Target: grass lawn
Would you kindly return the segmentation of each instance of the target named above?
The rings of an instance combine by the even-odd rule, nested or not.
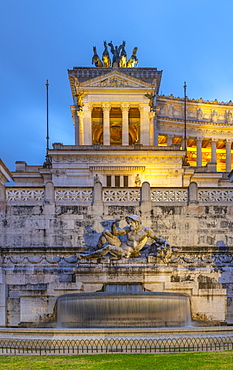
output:
[[[192,370],[233,369],[233,351],[221,351],[223,352],[191,353],[157,354],[121,354],[97,355],[53,356],[8,355],[0,355],[0,369],[15,370],[52,370],[68,370],[72,369],[85,370],[100,370],[105,369],[110,370],[147,369],[171,370],[175,369],[184,370],[188,369]]]

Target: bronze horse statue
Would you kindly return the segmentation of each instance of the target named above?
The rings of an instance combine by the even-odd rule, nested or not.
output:
[[[122,67],[127,67],[127,56],[125,48],[126,43],[127,42],[123,41],[121,47],[120,45],[121,50],[120,59],[119,66]]]
[[[99,57],[97,53],[96,47],[93,47],[93,50],[94,54],[92,58],[92,64],[95,64],[96,67],[103,67],[103,64]]]
[[[127,67],[135,67],[133,66],[138,64],[138,60],[136,56],[137,50],[139,48],[135,47],[133,47],[135,48],[133,49],[131,58],[129,59],[127,63]]]
[[[105,42],[104,40],[104,50],[102,55],[102,59],[104,67],[109,67],[111,66],[111,62],[108,50],[107,46],[108,47],[106,40]]]

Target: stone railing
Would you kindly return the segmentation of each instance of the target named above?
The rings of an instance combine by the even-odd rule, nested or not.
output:
[[[13,202],[24,201],[22,202],[29,201],[43,201],[45,193],[44,188],[6,188],[6,200],[9,202]]]
[[[198,202],[232,202],[233,200],[233,190],[227,189],[204,189],[206,190],[199,189],[198,192]]]
[[[74,202],[92,202],[92,196],[93,190],[84,188],[85,189],[82,189],[72,188],[66,189],[59,188],[55,189],[55,201],[57,202],[61,201]]]
[[[94,187],[79,188],[71,187],[73,188],[64,187],[54,188],[53,182],[48,182],[45,186],[40,188],[27,187],[6,187],[4,200],[9,203],[38,203],[49,202],[75,204],[79,203],[98,204],[116,204],[131,203],[137,205],[145,203],[150,204],[181,204],[185,205],[190,204],[205,204],[228,203],[233,201],[233,189],[229,188],[198,188],[196,183],[191,183],[188,188],[150,188],[149,183],[144,182],[140,188],[103,188],[101,183],[95,183]]]
[[[187,202],[188,200],[188,193],[187,189],[183,190],[167,190],[163,189],[159,190],[155,189],[151,189],[151,201],[154,202]]]
[[[106,202],[120,202],[118,203],[127,202],[139,202],[140,200],[140,189],[126,189],[128,188],[121,189],[117,188],[119,189],[104,189],[103,192],[103,201]]]

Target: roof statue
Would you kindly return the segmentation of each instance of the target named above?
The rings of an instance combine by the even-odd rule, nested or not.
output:
[[[78,110],[82,110],[84,105],[83,102],[83,97],[87,95],[84,94],[84,92],[79,92],[76,94],[75,95],[77,99],[77,102]]]
[[[121,47],[120,61],[119,64],[120,67],[126,67],[127,65],[127,55],[125,49],[126,42],[124,41],[123,40]]]
[[[139,48],[135,47],[133,48],[135,49],[133,49],[131,58],[129,59],[127,63],[127,67],[135,67],[133,66],[138,65],[138,60],[136,56],[137,50]]]
[[[96,47],[93,47],[93,50],[94,54],[92,58],[92,64],[95,64],[96,67],[102,67],[103,65],[103,64],[99,57],[97,53]]]
[[[149,100],[149,104],[151,112],[153,109],[154,111],[155,106],[154,105],[155,94],[153,94],[147,93],[146,95],[145,93],[145,98],[146,96]]]
[[[123,67],[133,67],[138,64],[138,60],[136,56],[137,51],[138,47],[134,47],[132,54],[129,60],[127,62],[127,54],[125,49],[126,43],[124,40],[120,46],[114,46],[111,40],[108,44],[105,40],[104,42],[104,50],[102,54],[102,62],[97,53],[96,47],[93,47],[93,50],[94,54],[92,58],[92,64],[95,64],[96,67],[108,67],[112,66]],[[110,48],[110,50],[113,56],[112,57],[112,64],[108,49],[108,45]]]
[[[102,60],[105,68],[106,67],[110,67],[111,65],[111,61],[108,50],[108,46],[106,41],[104,41],[104,50],[102,56]]]

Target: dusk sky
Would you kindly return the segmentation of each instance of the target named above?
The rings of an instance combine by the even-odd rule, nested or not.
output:
[[[0,93],[1,145],[0,156],[11,171],[15,170],[15,161],[25,161],[29,164],[42,165],[45,158],[46,136],[46,93],[45,82],[49,79],[49,104],[50,148],[53,142],[61,142],[65,144],[74,144],[74,130],[69,107],[72,103],[67,71],[75,66],[92,66],[93,45],[97,47],[98,54],[101,56],[103,49],[103,41],[111,42],[115,45],[120,45],[125,39],[127,55],[131,54],[133,47],[138,46],[139,67],[156,67],[163,72],[160,94],[183,97],[183,83],[187,81],[187,93],[189,98],[225,101],[233,100],[233,0],[227,0],[153,0],[129,0],[121,1],[91,0],[87,1],[75,0],[0,0],[0,43],[1,47],[0,70]]]

